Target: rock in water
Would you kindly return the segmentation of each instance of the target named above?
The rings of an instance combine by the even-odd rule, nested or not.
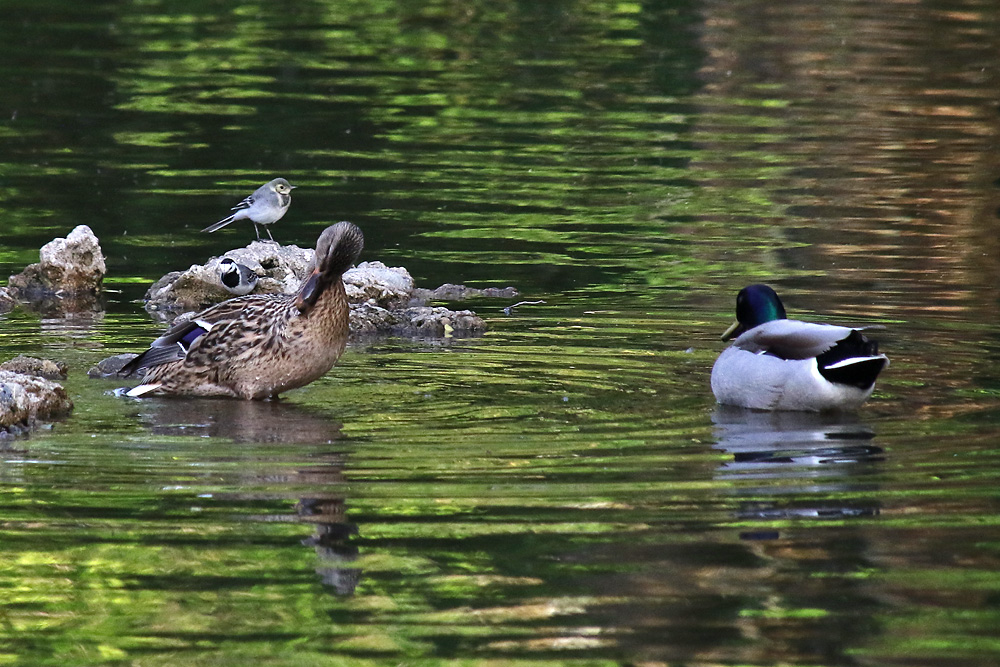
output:
[[[16,298],[14,297],[6,287],[0,287],[0,314],[5,313],[13,309],[17,302]]]
[[[362,303],[371,301],[383,308],[392,309],[406,305],[412,297],[414,290],[414,281],[406,269],[401,267],[389,267],[378,261],[362,262],[362,263],[346,272],[343,277],[347,294],[352,303]]]
[[[491,296],[491,292],[450,285],[451,290],[443,294],[415,288],[413,279],[404,267],[388,267],[378,260],[361,263],[344,273],[343,279],[351,308],[351,336],[397,335],[424,338],[481,335],[486,329],[485,321],[470,310],[453,311],[443,307],[426,307],[427,296],[446,297],[453,294]],[[146,295],[146,310],[159,319],[169,322],[180,314],[198,311],[231,297],[219,283],[219,256],[200,265],[193,265],[185,271],[168,273],[150,287]],[[255,293],[294,293],[310,269],[314,250],[256,241],[246,247],[229,251],[224,255],[252,269],[259,277]],[[497,295],[516,294],[514,288],[508,288]]]
[[[94,309],[96,305],[106,271],[105,260],[97,238],[87,225],[79,225],[65,238],[57,238],[43,246],[40,251],[40,262],[26,267],[22,273],[9,277],[8,290],[13,297],[30,303],[50,306],[62,311],[75,312]]]
[[[67,368],[66,363],[22,355],[0,364],[0,370],[10,371],[22,374],[36,376],[51,380],[63,380],[67,378]]]
[[[136,353],[124,353],[104,359],[89,369],[87,375],[92,378],[98,378],[117,377],[122,368],[133,359],[139,355]],[[133,374],[137,377],[142,377],[145,373],[145,369],[141,369]]]
[[[100,290],[106,270],[105,260],[97,238],[87,225],[79,225],[65,238],[57,238],[44,245],[40,251],[40,263],[30,265],[20,274],[10,277],[9,287],[21,292],[36,290],[74,294],[90,292],[95,293]]]
[[[0,438],[23,433],[36,426],[37,421],[64,416],[73,409],[73,403],[64,388],[59,384],[42,378],[0,369]]]
[[[314,254],[313,249],[304,249],[293,245],[283,246],[273,243],[254,241],[246,247],[232,250],[226,253],[224,257],[213,257],[203,265],[192,265],[185,271],[176,271],[166,274],[152,285],[146,293],[146,310],[159,319],[169,321],[179,313],[202,310],[214,304],[232,297],[219,280],[220,261],[227,258],[244,265],[257,274],[258,282],[254,292],[258,294],[279,293],[294,293],[303,279],[309,272],[309,265]]]

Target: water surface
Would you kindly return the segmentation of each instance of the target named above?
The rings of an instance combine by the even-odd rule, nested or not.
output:
[[[997,108],[998,10],[987,2],[691,2],[401,3],[397,2],[12,3],[0,28],[0,276],[22,270],[45,242],[83,223],[92,226],[109,260],[104,310],[74,318],[19,309],[0,318],[0,350],[65,360],[73,416],[0,451],[0,663],[19,665],[338,664],[350,662],[557,662],[770,665],[990,665],[999,661],[998,378]],[[140,349],[162,329],[135,303],[153,279],[250,241],[249,226],[198,233],[260,184],[279,174],[298,186],[290,213],[272,229],[279,242],[310,246],[324,226],[343,218],[359,223],[367,236],[364,258],[407,267],[420,285],[516,286],[530,307],[486,298],[468,303],[490,322],[483,338],[427,341],[380,339],[352,346],[331,374],[275,403],[118,399],[84,372],[105,355]],[[877,338],[893,361],[868,406],[855,416],[749,415],[716,407],[707,380],[739,288],[759,280],[775,285],[792,315],[820,321],[883,324]]]

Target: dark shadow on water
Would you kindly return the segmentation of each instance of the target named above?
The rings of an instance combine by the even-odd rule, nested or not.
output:
[[[732,460],[720,466],[716,473],[716,479],[738,482],[733,488],[736,495],[756,498],[741,503],[737,518],[770,521],[795,518],[808,519],[841,519],[876,516],[879,512],[879,503],[873,500],[857,500],[857,492],[876,489],[863,480],[885,459],[883,450],[872,443],[876,435],[874,430],[855,415],[788,412],[759,412],[720,406],[712,415],[717,442],[714,448],[732,454]],[[778,531],[745,532],[744,539],[778,539]],[[760,500],[761,496],[780,500]]]

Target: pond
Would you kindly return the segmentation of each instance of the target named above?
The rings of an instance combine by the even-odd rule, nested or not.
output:
[[[0,276],[20,272],[44,243],[83,223],[94,229],[109,260],[102,311],[71,318],[21,307],[0,317],[0,357],[28,354],[66,361],[73,414],[0,450],[0,665],[265,665],[554,663],[712,665],[990,665],[1000,663],[1000,337],[998,135],[999,8],[986,0],[907,2],[699,1],[494,3],[478,1],[86,2],[14,0],[0,26]],[[141,351],[163,328],[141,308],[150,282],[252,240],[247,223],[200,233],[260,184],[281,175],[297,186],[289,213],[271,228],[277,241],[310,247],[326,225],[346,218],[365,230],[365,259],[408,268],[419,286],[517,287],[518,298],[465,301],[490,324],[483,337],[417,340],[389,337],[354,343],[327,376],[274,402],[118,398],[111,391],[124,382],[88,379],[86,369],[110,354]],[[873,335],[892,361],[866,407],[849,417],[732,412],[715,405],[708,378],[740,288],[756,281],[774,285],[793,318],[886,327]]]

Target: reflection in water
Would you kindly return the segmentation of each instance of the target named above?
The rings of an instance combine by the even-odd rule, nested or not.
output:
[[[43,341],[43,347],[47,350],[63,350],[68,345],[80,348],[102,349],[102,344],[95,339],[95,335],[103,324],[105,317],[103,312],[90,312],[66,310],[43,312],[39,324],[39,332]]]
[[[182,436],[218,437],[236,442],[322,444],[331,443],[339,438],[342,425],[326,416],[310,412],[297,405],[280,401],[247,401],[220,399],[167,399],[141,400],[139,419],[150,426],[152,433],[159,435]]]
[[[739,518],[769,521],[793,518],[834,519],[852,518],[877,515],[879,506],[875,501],[849,501],[843,498],[844,492],[863,489],[858,477],[871,471],[870,464],[884,460],[882,449],[870,443],[876,434],[870,427],[860,422],[856,415],[785,412],[761,412],[719,406],[712,417],[718,442],[714,447],[732,454],[733,460],[721,466],[716,476],[720,480],[751,481],[752,486],[735,486],[737,495],[772,497],[809,494],[807,498],[773,502],[769,500],[743,502],[737,514]],[[752,531],[742,535],[746,539],[777,539],[777,531]],[[829,499],[813,497],[834,493],[836,497]]]
[[[20,308],[3,317],[0,346],[90,366],[89,344],[130,351],[159,331],[135,303],[152,280],[250,239],[198,233],[237,194],[278,172],[304,187],[280,238],[301,244],[334,215],[363,225],[370,244],[365,257],[406,266],[420,285],[516,286],[538,305],[502,318],[470,354],[381,345],[341,369],[351,382],[350,431],[366,441],[348,448],[324,409],[281,404],[101,400],[84,381],[73,418],[20,444],[29,454],[4,460],[0,515],[4,592],[3,658],[25,664],[197,664],[592,660],[678,664],[995,664],[1000,532],[996,529],[998,348],[995,326],[1000,308],[997,161],[998,3],[981,0],[806,2],[351,2],[240,3],[235,12],[192,12],[187,3],[86,3],[21,1],[0,28],[0,65],[10,82],[0,103],[2,278],[36,260],[40,245],[86,222],[103,242],[111,285],[123,290],[91,333],[65,334]],[[778,285],[798,312],[888,323],[895,366],[864,423],[804,415],[716,415],[714,440],[706,433],[707,341],[721,330],[736,290],[757,278]],[[346,497],[367,541],[354,562],[355,529],[344,519]],[[317,382],[307,400],[318,407],[343,395]],[[364,585],[343,598],[356,575],[347,565],[364,566]],[[133,412],[158,434],[135,438]]]
[[[145,399],[140,403],[146,410],[139,416],[158,435],[222,438],[241,443],[268,444],[331,444],[340,437],[342,424],[293,404],[280,401],[247,401],[216,399],[165,399]],[[361,576],[361,570],[344,566],[358,558],[358,549],[350,540],[358,531],[357,526],[346,519],[346,501],[342,492],[327,493],[324,489],[341,489],[344,484],[343,472],[346,456],[343,452],[316,452],[309,459],[318,462],[308,467],[289,471],[265,468],[266,479],[242,480],[255,486],[265,483],[287,489],[306,489],[310,493],[295,504],[298,521],[314,525],[314,533],[301,542],[315,549],[320,561],[316,569],[322,583],[341,595],[352,595]],[[274,521],[273,515],[259,517],[265,521]]]
[[[358,548],[351,541],[351,537],[358,534],[358,527],[346,519],[346,503],[343,497],[331,497],[317,498],[303,498],[296,507],[300,521],[315,524],[315,530],[312,536],[303,540],[303,544],[314,548],[320,561],[316,571],[324,585],[330,587],[339,595],[352,595],[360,579],[362,570],[345,566],[358,558]]]

